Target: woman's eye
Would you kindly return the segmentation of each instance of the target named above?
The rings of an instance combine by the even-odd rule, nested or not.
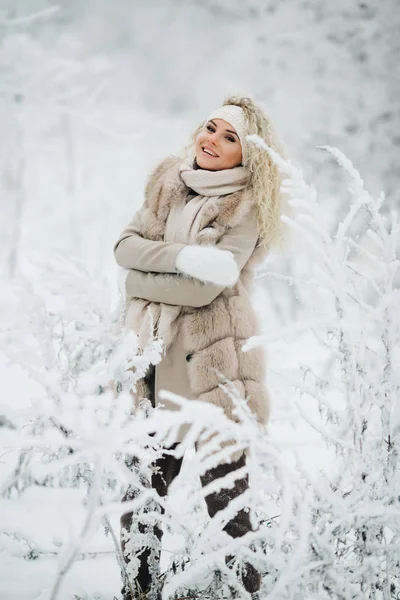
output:
[[[226,136],[226,139],[231,142],[235,142],[235,139],[231,136]],[[213,132],[216,130],[210,125],[208,125],[207,128],[209,131]]]

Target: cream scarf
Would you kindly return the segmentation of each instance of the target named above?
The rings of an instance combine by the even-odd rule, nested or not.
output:
[[[220,197],[240,190],[246,187],[249,177],[248,171],[242,166],[216,171],[203,170],[197,167],[196,162],[192,167],[185,163],[180,163],[179,174],[185,184],[197,194],[188,201],[188,197],[179,197],[172,205],[167,220],[164,235],[164,241],[188,244],[195,244],[201,221],[203,211],[211,199],[218,202]],[[162,303],[150,302],[140,298],[133,298],[129,310],[132,327],[138,336],[139,349],[143,351],[154,336],[162,337],[164,344],[164,351],[168,348],[175,338],[178,328],[179,321],[178,317],[182,309],[181,306],[170,305]],[[169,285],[174,285],[175,278],[184,275],[172,274],[165,283]]]

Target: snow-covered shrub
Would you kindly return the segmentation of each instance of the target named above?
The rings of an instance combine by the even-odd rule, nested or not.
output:
[[[9,362],[29,376],[25,399],[10,386],[1,402],[2,424],[1,441],[9,456],[2,466],[2,494],[10,503],[39,488],[48,507],[57,501],[52,492],[56,489],[82,490],[85,512],[79,529],[66,544],[54,539],[49,553],[59,555],[52,582],[42,597],[56,599],[75,560],[94,556],[85,550],[100,526],[113,536],[121,570],[132,580],[137,572],[137,560],[125,567],[121,557],[118,537],[109,518],[133,509],[137,520],[152,523],[161,521],[167,531],[180,536],[180,544],[171,560],[163,581],[165,597],[171,597],[185,589],[205,588],[214,597],[227,592],[228,587],[244,598],[249,597],[239,584],[235,571],[224,563],[228,549],[238,570],[247,557],[264,572],[279,578],[284,571],[290,544],[286,538],[296,527],[296,505],[301,512],[304,528],[308,504],[304,500],[304,485],[296,475],[289,473],[280,456],[279,448],[273,447],[241,399],[236,397],[227,382],[221,379],[221,385],[236,403],[240,422],[232,423],[218,407],[171,396],[181,406],[179,411],[162,411],[145,406],[132,415],[132,400],[129,390],[152,362],[160,360],[161,341],[155,339],[143,355],[137,355],[136,336],[120,327],[121,305],[111,310],[111,299],[104,286],[94,282],[79,262],[60,256],[40,263],[27,262],[17,281],[3,289],[1,334],[3,351]],[[199,447],[193,458],[185,513],[178,513],[168,498],[161,498],[149,486],[151,464],[160,454],[162,447],[171,445],[181,424],[189,422],[190,428],[184,442],[174,452],[181,455],[197,441],[213,439]],[[202,489],[198,484],[199,475],[218,464],[220,458],[239,448],[248,448],[248,463],[237,475],[250,474],[251,488],[210,521],[205,512],[204,496],[224,485],[234,485],[232,474]],[[3,521],[0,537],[3,551],[27,559],[39,559],[49,554],[48,549],[28,536],[17,520]],[[221,529],[239,508],[249,506],[255,522],[261,522],[259,530],[240,539],[231,539]],[[121,497],[129,484],[137,489],[136,498],[121,505]],[[137,535],[131,541],[136,551],[153,542]],[[131,471],[123,460],[126,455],[138,458],[137,469]],[[285,505],[285,518],[272,519],[281,500]],[[223,442],[236,439],[235,447],[226,447]]]
[[[311,251],[312,261],[306,282],[288,278],[289,284],[311,286],[308,310],[311,319],[302,325],[312,331],[326,360],[324,370],[320,372],[311,364],[302,365],[293,386],[301,393],[297,404],[301,418],[305,419],[335,451],[335,461],[321,472],[321,477],[308,482],[313,494],[313,526],[309,540],[311,557],[317,563],[302,575],[304,593],[320,598],[396,598],[400,592],[400,522],[398,518],[400,505],[400,477],[398,463],[400,424],[400,379],[398,373],[400,362],[399,261],[397,253],[400,229],[397,214],[393,209],[388,219],[381,211],[384,193],[375,201],[365,188],[360,175],[346,156],[334,147],[320,147],[333,155],[352,183],[349,188],[353,201],[344,220],[329,234],[322,206],[318,205],[315,189],[305,183],[299,168],[283,160],[254,135],[252,141],[262,146],[275,160],[286,177],[282,187],[291,197],[291,205],[297,209],[296,219],[282,217],[298,234],[298,241]],[[310,411],[311,398],[315,401],[319,415],[315,418]],[[248,347],[259,342],[253,340]]]
[[[273,156],[286,176],[283,186],[297,212],[296,218],[283,217],[298,235],[310,259],[307,278],[287,278],[292,285],[307,287],[308,319],[280,331],[268,331],[246,342],[244,350],[277,336],[297,338],[305,331],[312,332],[322,357],[317,366],[302,354],[295,369],[283,369],[298,410],[298,423],[309,423],[330,449],[331,463],[312,476],[292,445],[292,457],[288,462],[288,441],[274,434],[274,419],[267,430],[255,424],[242,399],[236,397],[229,382],[221,379],[221,386],[235,401],[239,423],[230,422],[219,408],[163,392],[163,396],[181,405],[178,411],[166,411],[143,406],[133,415],[130,389],[151,363],[159,362],[163,343],[155,339],[143,355],[137,355],[136,336],[120,327],[121,306],[113,308],[107,286],[93,281],[79,262],[59,257],[37,264],[29,261],[15,283],[3,287],[0,303],[2,352],[9,362],[9,376],[0,401],[3,505],[40,488],[49,508],[55,501],[51,491],[83,491],[84,516],[78,530],[65,543],[54,539],[50,551],[58,557],[51,581],[41,598],[60,598],[74,560],[97,556],[86,548],[99,529],[112,536],[121,571],[132,581],[137,571],[137,561],[124,565],[112,519],[129,509],[149,525],[161,522],[164,530],[175,537],[175,545],[162,578],[163,598],[175,598],[191,590],[204,599],[230,597],[249,598],[235,574],[247,559],[264,574],[260,596],[275,600],[382,599],[396,598],[399,591],[399,475],[397,463],[399,427],[399,309],[397,242],[399,226],[394,212],[390,221],[381,214],[382,197],[375,201],[364,189],[358,173],[337,149],[328,148],[352,179],[353,202],[344,221],[330,234],[314,188],[305,184],[300,169]],[[179,457],[197,441],[212,438],[192,455],[183,491],[185,510],[176,510],[174,496],[160,497],[149,485],[152,462],[170,445],[183,422],[191,426],[183,444],[170,451]],[[201,489],[198,477],[234,449],[247,448],[247,464],[238,475],[249,474],[250,488],[211,520],[206,515],[204,495],[234,482],[230,475]],[[0,542],[3,553],[31,560],[47,556],[48,549],[27,535],[17,519],[2,519]],[[222,530],[227,521],[241,507],[248,507],[257,530],[234,540]],[[131,538],[133,554],[153,544],[150,536]],[[135,498],[121,505],[121,498],[129,484],[137,490]],[[27,374],[29,383],[23,391],[10,373]],[[136,456],[138,468],[129,470],[123,457]],[[225,555],[235,556],[232,570],[225,563]],[[275,276],[261,268],[259,278]],[[223,445],[234,438],[235,448]]]
[[[156,363],[160,357],[161,341],[155,341],[142,356],[137,355],[136,335],[119,327],[120,305],[113,312],[111,298],[105,286],[96,284],[78,261],[60,256],[41,264],[27,263],[17,282],[4,288],[1,300],[1,344],[7,363],[19,367],[19,374],[27,375],[26,398],[15,395],[12,378],[1,399],[2,428],[1,433],[2,446],[8,448],[7,460],[2,466],[1,496],[11,499],[23,494],[29,487],[38,486],[49,489],[48,502],[52,502],[51,488],[78,488],[87,492],[87,516],[79,536],[60,555],[60,573],[64,574],[98,525],[97,506],[122,496],[123,485],[132,475],[120,459],[125,453],[147,445],[149,436],[140,424],[146,417],[144,409],[137,412],[135,421],[131,420],[132,400],[129,390],[144,373],[151,361]],[[4,523],[2,530],[6,535],[24,538],[24,532],[18,530],[18,523]],[[55,596],[61,579],[58,575],[51,598]],[[35,548],[35,556],[41,555],[40,548]]]

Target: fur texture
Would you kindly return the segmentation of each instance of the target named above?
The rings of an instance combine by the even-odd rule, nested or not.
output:
[[[242,397],[246,397],[248,405],[259,423],[267,423],[270,412],[270,397],[265,385],[265,356],[262,348],[257,348],[245,353],[240,348],[248,337],[259,334],[260,330],[250,298],[254,268],[265,256],[265,249],[258,244],[251,257],[240,273],[239,278],[233,287],[228,287],[208,305],[196,308],[184,306],[179,319],[179,328],[182,328],[185,350],[191,357],[187,364],[192,390],[197,398],[222,407],[229,418],[234,418],[232,414],[232,401],[219,385],[222,380],[219,375],[231,380]],[[180,158],[172,156],[162,161],[151,174],[146,186],[141,235],[151,240],[162,240],[169,211],[175,199],[180,195],[187,197],[188,189],[179,175]],[[220,197],[218,202],[211,202],[204,213],[201,228],[196,238],[196,245],[215,245],[228,229],[239,224],[252,206],[252,193],[251,186],[237,192]],[[138,385],[137,396],[148,398],[150,393],[148,386]]]

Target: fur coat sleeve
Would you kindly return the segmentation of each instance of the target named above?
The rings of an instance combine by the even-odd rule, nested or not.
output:
[[[122,232],[114,246],[113,252],[118,265],[126,269],[137,269],[138,271],[164,273],[177,273],[175,266],[175,260],[177,255],[184,246],[184,244],[174,242],[154,241],[141,237],[140,232],[142,211],[138,210],[135,214],[132,220]]]
[[[224,290],[225,286],[208,283],[179,274],[174,274],[171,269],[169,276],[152,272],[145,273],[135,269],[130,269],[126,278],[126,292],[129,297],[138,297],[145,300],[174,305],[197,307],[208,305]],[[256,216],[254,211],[250,211],[238,225],[228,230],[214,247],[232,252],[240,270],[244,267],[252,254],[256,245],[258,237]],[[157,271],[155,264],[153,269],[149,264],[149,271]],[[149,242],[153,244],[157,242]]]

